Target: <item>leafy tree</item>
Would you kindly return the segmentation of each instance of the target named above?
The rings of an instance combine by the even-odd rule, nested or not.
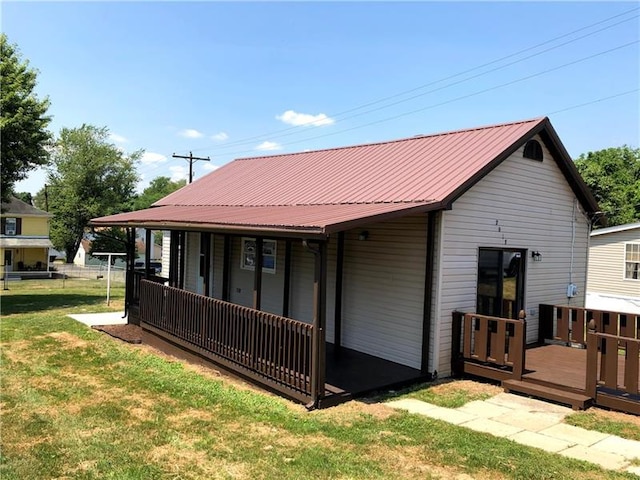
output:
[[[575,162],[576,167],[591,190],[599,204],[601,211],[606,215],[608,225],[612,226],[640,221],[640,149],[634,149],[626,146],[610,148],[581,155]]]
[[[108,227],[95,232],[97,233],[91,244],[89,254],[93,255],[96,252],[113,252],[111,253],[125,252],[127,236],[123,228],[116,227]],[[111,260],[112,266],[118,257],[112,256]],[[102,259],[107,260],[103,256]]]
[[[58,250],[65,250],[68,263],[74,258],[90,219],[130,210],[136,183],[138,179],[135,169],[135,163],[140,158],[142,151],[127,155],[122,152],[114,145],[108,141],[108,129],[87,125],[75,129],[62,128],[52,153],[51,162],[47,170],[49,210],[54,216],[51,223],[50,238]],[[43,190],[35,197],[38,204],[43,197]]]
[[[133,206],[133,210],[139,210],[151,207],[153,203],[181,188],[186,185],[186,180],[171,181],[169,177],[161,176],[153,179],[148,187],[144,189],[142,193],[134,200]]]
[[[0,157],[2,161],[2,172],[0,184],[1,201],[7,201],[16,182],[25,178],[30,170],[45,164],[48,159],[47,147],[51,139],[51,134],[47,129],[51,117],[46,115],[49,105],[49,98],[39,99],[35,92],[37,71],[29,67],[28,61],[22,59],[17,46],[10,44],[5,34],[0,34],[0,76],[3,85],[0,91]]]
[[[133,204],[133,210],[139,210],[148,208],[152,206],[152,204],[186,185],[186,180],[171,181],[169,177],[161,176],[153,179],[148,187],[144,189],[142,193],[136,198]],[[154,234],[154,243],[158,245],[162,245],[162,240],[163,236],[161,231],[156,231]]]

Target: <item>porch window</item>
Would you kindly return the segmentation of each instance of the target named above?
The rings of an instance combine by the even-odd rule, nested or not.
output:
[[[256,257],[256,242],[255,238],[242,238],[241,268],[247,270],[253,271],[255,269]],[[275,274],[276,272],[276,254],[277,242],[274,240],[263,240],[263,262],[262,271],[265,272]]]
[[[632,280],[640,280],[640,243],[625,243],[625,274],[624,278]]]

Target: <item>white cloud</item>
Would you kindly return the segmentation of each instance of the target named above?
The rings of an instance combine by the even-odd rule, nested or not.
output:
[[[146,152],[142,155],[141,159],[141,163],[146,165],[165,162],[167,160],[166,156],[163,155],[158,153],[150,152]]]
[[[122,136],[115,133],[110,133],[108,137],[112,142],[119,143],[128,143],[128,139]]]
[[[218,141],[223,141],[228,139],[229,138],[227,133],[223,132],[220,132],[211,136],[211,139]]]
[[[275,118],[283,122],[283,123],[295,126],[324,126],[333,124],[335,120],[322,113],[315,115],[300,113],[298,113],[292,110],[287,110],[281,115],[277,115]]]
[[[171,173],[171,178],[170,176],[171,181],[177,181],[185,179],[188,180],[188,175],[187,168],[184,166],[170,166],[169,169]]]
[[[276,142],[265,141],[255,147],[256,150],[265,151],[273,151],[282,149],[282,146]]]
[[[219,168],[219,166],[214,164],[208,163],[204,163],[202,167],[205,170],[209,171],[213,171]]]
[[[199,138],[204,137],[202,133],[194,129],[186,129],[179,132],[179,136],[180,135],[186,138]]]

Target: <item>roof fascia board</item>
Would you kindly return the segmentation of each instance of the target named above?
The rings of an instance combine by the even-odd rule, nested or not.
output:
[[[326,239],[327,235],[320,227],[300,228],[255,227],[236,225],[208,224],[175,222],[165,222],[149,221],[129,222],[113,221],[97,222],[91,221],[89,225],[93,227],[101,227],[114,226],[128,228],[143,228],[157,230],[181,230],[197,232],[205,232],[236,235],[252,235],[254,236],[263,234],[270,237]]]
[[[414,214],[437,210],[442,210],[446,208],[443,204],[434,202],[430,204],[424,204],[390,212],[366,216],[351,220],[332,224],[325,227],[325,231],[329,234],[350,230],[374,223],[379,223],[384,221],[388,221]]]
[[[529,130],[480,171],[457,189],[444,201],[450,209],[452,204],[456,200],[521,147],[526,141],[538,133],[551,153],[573,191],[585,210],[590,213],[595,213],[599,208],[597,202],[579,174],[572,160],[547,117]]]
[[[510,156],[524,144],[525,140],[536,134],[543,128],[544,123],[549,120],[545,118],[545,121],[541,121],[535,125],[514,142],[507,148],[490,162],[455,190],[449,196],[444,199],[443,204],[447,206],[447,209],[451,209],[453,203],[494,169]]]

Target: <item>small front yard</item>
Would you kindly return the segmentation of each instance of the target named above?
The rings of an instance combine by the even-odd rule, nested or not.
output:
[[[104,303],[104,283],[93,280],[65,284],[32,281],[14,282],[2,296],[0,379],[2,425],[0,472],[1,479],[83,478],[160,479],[264,479],[339,478],[343,479],[458,478],[462,475],[484,479],[509,478],[537,479],[552,478],[634,478],[630,475],[601,470],[597,467],[434,420],[396,411],[374,402],[352,402],[326,410],[308,412],[301,406],[224,377],[212,370],[188,365],[162,355],[148,347],[125,344],[69,319],[66,314],[108,310]],[[117,307],[122,307],[122,288],[111,292]]]

